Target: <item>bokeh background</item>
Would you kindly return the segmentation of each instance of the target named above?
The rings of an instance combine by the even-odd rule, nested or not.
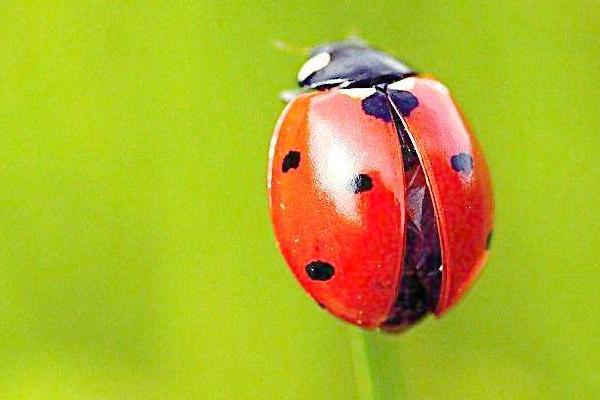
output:
[[[593,399],[600,393],[600,183],[600,8],[597,1],[201,1],[43,1],[0,3],[0,399]],[[491,163],[497,202],[497,221],[489,266],[466,300],[440,321],[430,319],[401,337],[362,332],[334,319],[313,304],[292,279],[275,245],[267,213],[265,174],[269,138],[282,106],[277,93],[294,85],[294,76],[304,57],[279,51],[272,43],[279,39],[300,47],[345,37],[353,32],[422,70],[434,73],[453,90],[477,132]]]

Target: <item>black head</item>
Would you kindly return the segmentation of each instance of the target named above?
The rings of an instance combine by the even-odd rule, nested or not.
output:
[[[380,51],[373,49],[357,39],[351,39],[344,41],[327,43],[312,49],[309,60],[305,62],[298,74],[298,82],[301,87],[321,89],[333,87],[368,87],[382,83],[389,83],[416,74],[413,70],[394,58]]]

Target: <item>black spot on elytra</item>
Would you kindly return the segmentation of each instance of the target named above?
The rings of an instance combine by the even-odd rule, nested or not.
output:
[[[455,171],[460,172],[467,174],[470,174],[473,169],[474,165],[472,156],[466,153],[462,153],[452,156],[450,161],[452,167]]]
[[[390,122],[392,118],[388,103],[387,97],[382,93],[377,91],[372,95],[367,97],[362,100],[362,108],[367,115],[373,116],[386,122]]]
[[[370,190],[373,186],[372,178],[369,175],[365,174],[358,174],[354,179],[352,183],[352,188],[354,193],[356,194]]]
[[[486,249],[488,249],[490,248],[493,234],[493,231],[490,231],[486,239]]]
[[[402,90],[398,90],[391,89],[389,92],[389,96],[394,105],[400,114],[405,117],[409,116],[412,110],[414,110],[419,104],[418,98],[411,93],[407,91]]]
[[[323,309],[326,309],[325,305],[323,303],[319,302],[317,302],[318,306]]]
[[[290,169],[294,169],[298,168],[300,161],[300,152],[296,151],[289,151],[284,158],[284,159],[282,163],[282,172],[287,173]]]
[[[335,273],[334,267],[330,264],[326,262],[322,261],[313,261],[305,266],[305,271],[308,277],[312,280],[322,281],[326,281],[332,278]]]

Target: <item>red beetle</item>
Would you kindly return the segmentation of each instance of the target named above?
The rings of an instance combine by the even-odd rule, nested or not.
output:
[[[317,46],[297,75],[304,92],[291,99],[279,120],[272,139],[269,157],[268,187],[271,216],[279,246],[291,270],[308,293],[323,307],[338,317],[365,328],[398,331],[412,325],[430,312],[441,315],[459,300],[478,274],[487,259],[493,224],[493,196],[488,168],[480,147],[446,87],[430,76],[418,74],[394,58],[354,40]]]

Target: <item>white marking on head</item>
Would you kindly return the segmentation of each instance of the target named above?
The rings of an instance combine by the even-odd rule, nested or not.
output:
[[[331,79],[322,81],[319,81],[308,86],[308,87],[313,89],[319,87],[336,86],[339,88],[343,88],[347,86],[350,82],[343,78],[335,78]]]
[[[340,92],[350,97],[359,99],[361,100],[366,98],[376,93],[376,89],[371,87],[372,88],[357,88],[345,89],[341,89]]]
[[[304,63],[304,64],[299,71],[297,77],[299,82],[303,81],[311,75],[327,66],[331,60],[331,55],[325,51],[314,56]]]
[[[409,91],[413,88],[416,83],[416,79],[414,78],[409,77],[393,83],[389,85],[388,86],[389,89],[398,90]]]

